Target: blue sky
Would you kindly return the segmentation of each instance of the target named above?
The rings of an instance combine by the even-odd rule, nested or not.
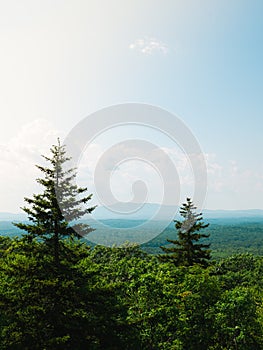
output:
[[[0,60],[0,109],[2,120],[2,127],[0,131],[1,165],[1,195],[0,210],[17,212],[23,203],[23,196],[29,196],[37,189],[33,181],[38,174],[32,165],[39,162],[39,154],[45,152],[58,134],[63,138],[79,121],[90,113],[113,104],[129,102],[141,102],[159,106],[179,116],[194,134],[207,157],[209,173],[206,207],[228,209],[263,208],[262,116],[263,76],[263,2],[255,0],[249,1],[202,0],[170,1],[103,1],[21,0],[1,1],[0,28],[1,55]],[[98,141],[94,147],[105,149],[105,139],[110,145],[116,136],[114,133]],[[173,147],[164,141],[161,147]],[[125,200],[125,192],[117,194]],[[149,135],[150,140],[155,139],[155,135]]]

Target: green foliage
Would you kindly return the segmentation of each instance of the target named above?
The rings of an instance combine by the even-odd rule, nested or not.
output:
[[[202,242],[210,236],[199,232],[209,225],[203,223],[202,214],[196,214],[194,205],[188,197],[180,211],[184,221],[175,221],[179,239],[167,239],[173,247],[161,247],[166,254],[159,258],[147,254],[137,245],[126,244],[121,247],[110,248],[101,246],[89,247],[83,242],[74,240],[76,226],[69,224],[95,209],[82,207],[90,200],[92,195],[81,197],[87,188],[78,188],[74,183],[75,169],[65,169],[64,164],[70,159],[65,156],[65,149],[59,143],[51,148],[52,157],[43,157],[51,164],[50,168],[37,166],[44,174],[44,178],[36,180],[45,188],[43,194],[34,195],[33,199],[25,198],[29,206],[23,208],[32,224],[22,223],[14,224],[29,233],[20,238],[0,237],[0,350],[32,350],[83,349],[98,350],[238,350],[263,349],[263,259],[250,254],[240,254],[209,264],[210,254],[209,245]],[[91,230],[89,226],[78,224],[77,232],[87,233]]]
[[[243,350],[250,349],[262,349],[262,338],[259,342],[258,336],[262,331],[257,316],[257,305],[253,293],[250,289],[242,287],[235,287],[234,289],[225,291],[219,300],[210,311],[210,315],[215,331],[213,337],[214,343],[217,349],[239,349]]]
[[[172,263],[160,263],[157,257],[148,255],[135,245],[128,245],[112,248],[97,246],[91,249],[84,243],[68,239],[61,241],[61,260],[59,269],[53,264],[53,256],[45,243],[34,239],[30,242],[25,238],[19,239],[0,238],[0,348],[4,350],[15,349],[101,349],[190,350],[247,350],[263,348],[263,330],[262,279],[263,259],[250,254],[238,255],[215,263],[204,269],[199,265],[178,267]]]
[[[263,221],[250,221],[255,219],[251,219],[248,223],[248,219],[210,219],[209,230],[210,237],[205,239],[210,245],[212,260],[218,260],[238,254],[250,253],[256,256],[263,256]],[[169,246],[169,245],[166,239],[173,239],[177,238],[177,234],[174,228],[174,223],[170,223],[167,227],[161,234],[150,241],[141,245],[141,247],[145,252],[158,255],[158,254],[162,253],[160,246]],[[136,234],[144,234],[143,230],[139,228],[144,221],[140,220],[106,220],[102,222],[106,225],[117,227],[132,227],[139,225]],[[0,224],[0,235],[3,235],[11,237],[20,236],[24,233],[16,227],[14,227],[12,223],[7,221],[2,221]],[[105,239],[105,244],[107,244],[108,236],[107,230],[105,230],[103,237],[101,230],[99,235]],[[96,230],[100,230],[99,226],[93,220],[92,227]],[[83,219],[82,222],[88,224],[92,223],[88,220]],[[156,222],[152,222],[152,226],[156,226]],[[116,233],[119,234],[118,228],[116,228]],[[91,246],[95,244],[88,242]],[[148,230],[152,230],[150,226]]]
[[[187,198],[187,202],[183,204],[180,210],[180,214],[184,219],[183,221],[175,220],[175,226],[178,231],[178,240],[167,239],[168,242],[173,244],[175,246],[169,247],[160,247],[166,254],[159,256],[160,260],[167,261],[171,261],[178,265],[188,266],[192,266],[195,264],[199,264],[205,266],[207,266],[210,255],[209,244],[200,243],[201,239],[210,237],[208,235],[199,233],[200,230],[208,227],[209,224],[204,224],[202,221],[202,214],[196,214],[195,211],[196,207],[194,206],[190,198]]]
[[[86,259],[90,252],[87,247],[76,243],[74,247],[71,242],[63,241],[68,253],[69,259],[61,261],[59,271],[54,267],[52,255],[48,254],[45,244],[34,241],[30,244],[25,240],[14,240],[6,250],[1,259],[0,272],[0,288],[1,334],[0,339],[1,349],[114,349],[123,346],[122,336],[120,330],[124,329],[121,319],[125,313],[125,309],[117,300],[116,292],[113,285],[102,280],[95,266],[90,265],[85,269],[80,265],[70,263],[78,258]]]
[[[263,230],[263,221],[247,222],[244,218],[242,222],[241,219],[238,222],[229,220],[223,220],[219,225],[217,220],[212,221],[209,227],[210,235],[210,240],[212,251],[212,257],[218,260],[224,258],[237,254],[251,253],[255,255],[263,255],[263,246],[262,242]]]
[[[60,240],[65,237],[79,236],[77,232],[81,232],[84,235],[91,231],[90,226],[78,224],[72,225],[68,223],[78,219],[87,213],[91,213],[95,207],[87,208],[82,207],[90,200],[92,195],[84,197],[79,197],[88,190],[87,189],[78,187],[74,182],[76,173],[74,168],[65,169],[65,163],[71,159],[66,156],[65,146],[61,145],[58,139],[58,145],[53,145],[50,150],[51,152],[51,157],[43,156],[46,161],[50,163],[50,167],[37,166],[40,171],[44,174],[44,178],[38,178],[37,182],[45,188],[42,194],[34,194],[32,198],[25,198],[25,200],[30,206],[21,208],[27,213],[28,217],[32,224],[22,223],[14,223],[17,227],[28,232],[28,239],[31,240],[36,237],[43,239],[47,244],[53,248],[55,262],[58,265],[60,257]]]
[[[218,261],[221,259],[229,257],[238,254],[250,253],[259,256],[263,256],[263,220],[248,221],[246,218],[240,219],[210,219],[209,229],[210,237],[205,239],[210,245],[212,259]],[[149,253],[158,255],[163,252],[160,246],[170,247],[167,241],[167,238],[171,240],[177,237],[173,223],[170,223],[167,227],[161,234],[150,241],[142,245],[143,250]]]

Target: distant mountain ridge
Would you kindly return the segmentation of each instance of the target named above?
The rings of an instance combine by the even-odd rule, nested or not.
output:
[[[248,217],[246,218],[258,217],[262,217],[263,219],[263,210],[259,209],[236,210],[210,210],[207,209],[203,210],[203,213],[206,218],[243,218]]]
[[[159,214],[157,220],[167,220],[174,212],[174,218],[180,218],[178,207],[165,205],[161,206],[155,203],[137,204],[139,203],[125,203],[121,205],[113,205],[108,208],[101,206],[97,207],[92,214],[85,216],[85,219],[94,218],[92,219],[99,220],[117,219],[124,220],[144,220],[155,219],[155,215],[159,210]],[[258,218],[263,219],[263,210],[259,209],[237,210],[215,210],[205,209],[201,211],[204,219],[245,218]],[[0,221],[23,221],[27,220],[26,214],[20,213],[0,212]]]
[[[113,205],[108,208],[101,206],[96,208],[91,216],[96,219],[113,219],[146,220],[155,217],[156,212],[161,209],[161,214],[158,215],[158,220],[166,220],[171,217],[171,214],[174,214],[174,217],[178,218],[180,215],[178,206],[161,205],[154,203],[147,203],[143,205],[135,203],[125,203],[121,205],[123,206]],[[259,209],[237,210],[217,210],[204,209],[202,212],[204,219],[219,218],[254,218],[258,217],[263,219],[263,210]]]
[[[16,213],[4,212],[0,212],[0,221],[22,221],[27,220],[27,215],[22,213]]]

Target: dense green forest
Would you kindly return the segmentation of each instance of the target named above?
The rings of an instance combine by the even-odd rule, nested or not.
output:
[[[92,212],[95,208],[86,206],[92,196],[86,194],[87,189],[78,187],[73,181],[76,175],[73,169],[64,169],[63,165],[68,159],[63,146],[59,144],[51,148],[51,158],[43,157],[50,163],[50,167],[37,166],[45,177],[36,180],[44,187],[44,192],[25,199],[27,205],[22,209],[28,214],[28,222],[14,223],[23,233],[20,237],[0,236],[0,350],[43,350],[70,349],[113,350],[117,349],[146,350],[158,349],[169,350],[250,350],[263,349],[263,257],[257,254],[245,253],[220,258],[223,251],[217,247],[218,259],[213,259],[212,230],[208,231],[208,223],[203,222],[202,214],[198,213],[189,197],[179,210],[183,220],[176,220],[169,237],[164,237],[167,231],[142,247],[129,244],[120,247],[90,246],[81,237],[92,231],[90,225],[77,221],[86,213]],[[146,250],[160,249],[151,255]],[[255,238],[260,230],[255,228]],[[240,235],[237,231],[232,238]]]
[[[254,219],[255,221],[250,220],[248,223],[243,217],[237,220],[227,219],[211,219],[207,222],[211,223],[206,231],[210,233],[210,237],[206,240],[211,244],[211,255],[213,260],[217,260],[241,253],[250,253],[256,255],[263,255],[263,219]],[[169,245],[166,239],[173,239],[178,236],[173,223],[171,223],[161,234],[150,241],[141,245],[141,248],[146,252],[152,254],[160,254],[162,251],[160,247],[161,246]],[[118,227],[130,227],[133,225],[139,227],[134,229],[137,235],[140,229],[140,225],[145,221],[139,220],[115,220],[102,220],[105,226],[117,227],[115,231],[118,231]],[[0,235],[12,237],[21,237],[23,232],[13,226],[12,222],[8,221],[0,221]],[[88,235],[84,241],[90,246],[96,246],[89,239]],[[105,230],[104,235],[105,239],[105,243],[107,243],[107,230]],[[82,221],[90,224],[90,220],[84,220]],[[93,222],[93,226],[96,230],[96,226]],[[157,224],[152,221],[153,226]],[[102,232],[99,233],[102,237]]]
[[[250,253],[256,255],[263,255],[263,221],[258,219],[258,220],[247,222],[245,218],[242,218],[237,220],[225,219],[213,219],[209,220],[210,224],[207,230],[211,236],[207,239],[211,245],[211,251],[212,259],[217,260],[241,253]],[[160,246],[167,245],[166,239],[173,239],[176,235],[174,225],[172,222],[159,236],[148,242],[142,245],[142,248],[149,253],[154,254],[160,254],[161,250]]]
[[[170,262],[160,262],[157,256],[146,254],[137,246],[132,246],[109,248],[100,246],[90,249],[86,244],[68,238],[60,242],[61,261],[59,267],[55,266],[52,252],[46,244],[35,240],[30,242],[27,237],[20,239],[1,237],[0,286],[1,290],[0,311],[1,332],[0,337],[1,349],[201,349],[263,349],[263,310],[262,306],[263,258],[248,254],[241,254],[212,263],[206,268],[196,265],[188,267],[176,265]]]

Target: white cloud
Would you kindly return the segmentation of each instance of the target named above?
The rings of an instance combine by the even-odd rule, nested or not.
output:
[[[160,147],[145,153],[143,148],[137,159],[132,156],[137,152],[136,144],[125,143],[109,151],[96,180],[96,185],[107,186],[105,179],[110,179],[109,183],[113,194],[118,200],[129,201],[133,198],[133,186],[138,180],[144,182],[148,189],[148,202],[162,202],[164,185],[171,190],[177,189],[181,191],[180,203],[188,196],[192,196],[195,184],[195,180],[189,159],[179,148],[165,147]],[[23,198],[41,190],[35,180],[42,175],[34,164],[46,164],[40,154],[47,155],[52,144],[56,143],[57,136],[63,136],[55,130],[53,125],[45,120],[36,120],[26,125],[5,144],[0,145],[0,184],[1,200],[0,211],[8,211],[17,212],[23,204]],[[253,171],[242,167],[235,161],[223,162],[214,154],[205,154],[207,166],[208,186],[207,202],[206,207],[231,209],[255,207],[262,208],[261,200],[263,193],[263,170]],[[93,143],[86,149],[78,166],[78,184],[88,188],[89,193],[94,193],[94,204],[98,204],[94,182],[94,172],[101,157],[107,153],[108,148],[98,143]],[[167,161],[166,155],[171,159],[175,166],[175,170],[171,175],[171,169]],[[179,175],[180,182],[176,181],[175,171]],[[171,194],[170,203],[175,199]]]
[[[206,155],[208,172],[208,181],[207,202],[206,207],[213,209],[237,209],[262,208],[263,180],[262,169],[254,170],[241,166],[236,160],[230,160],[227,162],[220,162],[213,153],[209,155]]]
[[[144,182],[148,189],[148,201],[160,203],[163,197],[163,186],[172,190],[176,188],[181,191],[181,196],[180,203],[184,200],[186,196],[192,196],[196,185],[191,163],[187,156],[184,152],[177,148],[162,147],[141,158],[147,162],[129,158],[133,151],[132,147],[122,145],[121,147],[116,147],[113,151],[109,153],[103,165],[103,171],[98,173],[99,177],[97,184],[105,186],[105,179],[111,177],[111,189],[116,198],[129,201],[132,197],[132,184],[139,180]],[[263,179],[262,170],[254,171],[240,166],[237,161],[224,161],[219,159],[215,154],[209,153],[203,155],[206,161],[207,171],[207,198],[206,207],[211,208],[233,209],[262,208],[261,200],[263,192]],[[87,150],[86,160],[89,158],[86,169],[86,173],[90,176],[85,178],[93,185],[93,177],[95,168],[101,156],[107,151],[97,144],[93,146],[94,153]],[[166,153],[175,165],[176,171],[179,177],[179,184],[175,176],[169,177],[164,177],[170,170],[164,153]],[[198,154],[195,162],[194,160],[194,166],[198,166]],[[173,198],[169,198],[169,204],[173,204]],[[91,191],[96,192],[96,188],[94,186]],[[124,163],[119,163],[121,158]]]
[[[96,200],[96,192],[103,188],[106,192],[110,188],[116,199],[120,199],[124,201],[130,201],[133,196],[132,192],[134,183],[141,181],[145,184],[148,190],[148,201],[153,202],[162,203],[163,199],[164,187],[169,195],[166,195],[166,204],[174,204],[176,195],[173,192],[181,192],[183,197],[193,193],[194,181],[191,166],[187,157],[183,152],[178,149],[156,147],[155,149],[144,149],[142,145],[134,140],[134,143],[120,144],[110,149],[104,149],[98,144],[93,144],[88,147],[84,153],[79,165],[78,184],[82,186],[88,183],[89,188],[94,194],[94,200]],[[172,162],[167,162],[169,157]],[[96,186],[93,186],[94,179]],[[103,157],[103,162],[100,158]],[[97,170],[95,175],[96,166]],[[177,179],[178,174],[179,180]]]
[[[23,126],[16,135],[15,135],[5,144],[0,145],[0,190],[1,196],[0,211],[5,211],[18,212],[21,205],[23,205],[23,198],[26,196],[32,196],[32,193],[39,191],[39,186],[36,182],[35,179],[41,175],[35,164],[42,164],[43,162],[41,154],[47,155],[50,147],[55,143],[58,136],[61,136],[54,128],[52,124],[43,119],[39,119]]]
[[[142,53],[142,54],[151,55],[155,53],[161,53],[165,55],[168,53],[168,46],[159,40],[154,38],[149,38],[144,38],[138,39],[129,45],[129,49]]]

